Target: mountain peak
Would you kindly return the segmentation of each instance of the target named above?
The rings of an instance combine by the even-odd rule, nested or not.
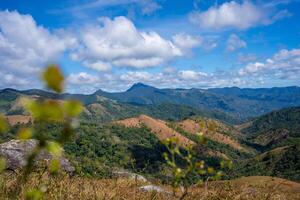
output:
[[[134,84],[127,90],[127,92],[130,91],[138,89],[151,89],[149,88],[154,89],[156,88],[153,87],[139,82]]]

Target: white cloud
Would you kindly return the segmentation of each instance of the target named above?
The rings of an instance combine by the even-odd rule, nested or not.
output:
[[[113,66],[124,67],[141,68],[154,67],[180,56],[184,55],[183,49],[177,46],[172,42],[163,38],[155,32],[147,32],[139,31],[130,20],[124,17],[117,17],[112,20],[108,18],[100,18],[101,26],[90,26],[81,31],[80,39],[81,47],[73,52],[72,57],[73,59],[84,63],[88,63],[88,66],[95,69],[95,67],[91,67],[96,63],[109,64]]]
[[[73,73],[68,76],[67,81],[68,83],[76,85],[89,84],[94,84],[99,81],[100,81],[99,77],[89,74],[85,72],[81,72],[77,74],[75,74]]]
[[[286,79],[295,79],[299,78],[300,74],[300,49],[293,49],[291,50],[283,49],[278,52],[271,58],[266,59],[265,62],[260,62],[250,63],[246,65],[247,66],[239,70],[239,75],[244,76],[267,76],[270,78],[275,77],[273,78]]]
[[[181,79],[186,80],[198,80],[204,77],[205,77],[209,76],[205,73],[203,72],[198,72],[191,70],[182,70],[181,72],[180,70],[178,74]]]
[[[37,72],[47,63],[57,61],[57,58],[70,46],[75,44],[76,40],[72,38],[68,39],[61,36],[60,37],[41,26],[38,26],[34,20],[30,15],[22,15],[15,11],[12,12],[8,11],[0,11],[0,58],[1,62],[0,65],[1,70],[8,72],[12,72],[20,74]]]
[[[202,38],[198,36],[192,36],[185,33],[181,33],[177,34],[172,37],[174,44],[181,48],[182,49],[186,49],[188,50],[198,46],[202,44]]]
[[[238,29],[246,29],[260,25],[267,25],[272,23],[277,20],[281,19],[288,16],[288,11],[281,11],[275,14],[271,11],[271,9],[265,6],[255,4],[248,0],[246,0],[240,3],[236,1],[225,2],[219,6],[214,6],[205,11],[195,11],[190,14],[189,18],[191,22],[198,25],[203,28],[214,29],[218,30],[223,29],[233,28]]]
[[[227,48],[226,46],[227,51],[230,51],[231,52],[241,48],[245,48],[247,45],[247,43],[239,38],[236,34],[231,34],[228,39],[227,42]]]
[[[100,61],[92,62],[94,63],[89,63],[88,61],[84,61],[83,64],[85,66],[89,68],[93,69],[97,71],[101,71],[105,72],[106,71],[110,71],[112,68],[111,64],[109,63],[104,62]]]

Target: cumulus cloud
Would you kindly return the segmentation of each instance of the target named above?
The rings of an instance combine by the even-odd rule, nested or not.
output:
[[[257,5],[250,1],[246,0],[240,3],[234,1],[226,2],[218,6],[214,6],[205,11],[196,11],[192,12],[189,16],[190,21],[195,24],[203,28],[214,29],[218,30],[223,29],[233,28],[243,30],[241,29],[246,29],[260,25],[267,25],[272,23],[275,21],[289,16],[289,11],[280,11],[274,14],[270,8],[265,6]]]
[[[7,11],[0,11],[0,59],[1,61],[0,66],[1,70],[23,74],[36,72],[47,63],[57,61],[57,59],[67,48],[75,43],[75,39],[71,38],[68,39],[60,37],[41,26],[38,26],[34,20],[30,15],[22,15],[15,11],[11,12]]]
[[[204,77],[207,77],[208,76],[207,73],[202,72],[190,70],[181,70],[183,71],[179,71],[178,74],[181,79],[186,80],[199,80]]]
[[[131,21],[124,17],[117,17],[113,19],[105,18],[100,19],[101,24],[96,26],[90,26],[81,31],[80,38],[81,47],[77,49],[72,53],[72,57],[74,60],[84,62],[88,67],[101,70],[102,67],[94,67],[95,63],[99,63],[106,66],[110,65],[120,67],[144,68],[157,66],[177,57],[184,55],[184,50],[189,47],[193,47],[194,38],[187,36],[177,36],[177,43],[180,39],[191,40],[189,46],[185,46],[185,49],[181,48],[169,40],[164,39],[157,33],[152,31],[148,32],[139,31]]]
[[[202,44],[203,39],[201,37],[197,36],[192,36],[185,33],[180,33],[178,34],[177,34],[172,37],[174,44],[181,48],[182,49],[186,49],[188,50],[198,46]]]
[[[248,64],[243,68],[239,70],[239,75],[244,76],[264,76],[273,77],[281,79],[295,79],[299,78],[300,74],[300,49],[293,49],[291,50],[283,49],[278,52],[271,58],[267,58],[265,62],[260,62],[250,63]]]
[[[247,45],[247,43],[241,39],[235,34],[231,34],[228,39],[227,41],[227,45],[226,49],[231,52],[241,48],[245,48]]]
[[[99,77],[98,77],[94,75],[89,74],[85,72],[81,72],[77,74],[72,73],[68,76],[67,81],[68,83],[76,85],[87,84],[93,84],[99,81],[100,80]]]
[[[48,63],[56,62],[59,58],[67,49],[76,45],[76,39],[67,34],[62,31],[52,32],[45,28],[37,24],[31,15],[23,15],[15,11],[11,12],[7,10],[5,11],[0,11],[0,66],[1,74],[0,87],[13,87],[21,89],[25,87],[36,87],[35,83],[38,83],[38,72]]]

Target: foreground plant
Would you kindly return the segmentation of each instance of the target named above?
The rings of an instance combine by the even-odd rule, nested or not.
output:
[[[65,142],[71,139],[74,133],[73,129],[78,125],[76,118],[79,116],[82,110],[82,106],[79,101],[71,100],[61,101],[50,99],[23,99],[24,106],[27,112],[31,114],[34,124],[31,128],[22,128],[18,131],[17,138],[23,140],[27,140],[33,138],[37,139],[37,145],[28,157],[26,165],[19,180],[19,185],[25,184],[29,175],[33,170],[34,163],[38,155],[43,151],[47,151],[52,154],[52,159],[48,165],[49,172],[52,174],[58,174],[60,167],[60,158],[63,150],[62,147]],[[57,65],[49,65],[42,75],[43,80],[48,89],[59,94],[63,92],[64,86],[64,77]],[[45,126],[55,123],[63,125],[57,138],[53,139],[48,138],[47,134],[43,131]],[[41,199],[45,190],[44,186],[37,189],[35,188],[28,189],[25,199]],[[6,131],[8,127],[4,117],[0,117],[0,132]],[[0,169],[5,169],[5,162],[2,158],[0,161]],[[20,186],[19,189],[16,193],[20,193]]]
[[[210,180],[218,180],[224,175],[222,171],[218,171],[211,167],[206,164],[205,161],[197,159],[195,151],[193,150],[193,146],[188,146],[187,148],[183,148],[180,146],[177,138],[170,138],[166,140],[165,139],[164,144],[168,151],[162,154],[164,158],[171,169],[171,183],[173,190],[173,195],[176,196],[179,188],[181,188],[182,191],[178,198],[181,200],[187,196],[189,189],[192,184],[196,185],[201,184]],[[231,168],[232,162],[230,161],[221,161],[221,169],[227,168]],[[201,134],[199,137],[199,141],[201,144],[205,144],[206,140]]]

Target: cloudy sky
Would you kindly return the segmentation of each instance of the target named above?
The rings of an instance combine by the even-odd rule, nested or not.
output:
[[[40,88],[39,75],[41,70],[49,63],[56,63],[61,66],[67,78],[67,88],[68,92],[91,93],[98,89],[110,91],[120,91],[128,89],[133,83],[140,82],[162,88],[202,88],[236,86],[241,87],[266,87],[300,85],[300,0],[234,0],[230,1],[220,0],[42,0],[0,0],[0,89],[9,87],[19,89]]]

